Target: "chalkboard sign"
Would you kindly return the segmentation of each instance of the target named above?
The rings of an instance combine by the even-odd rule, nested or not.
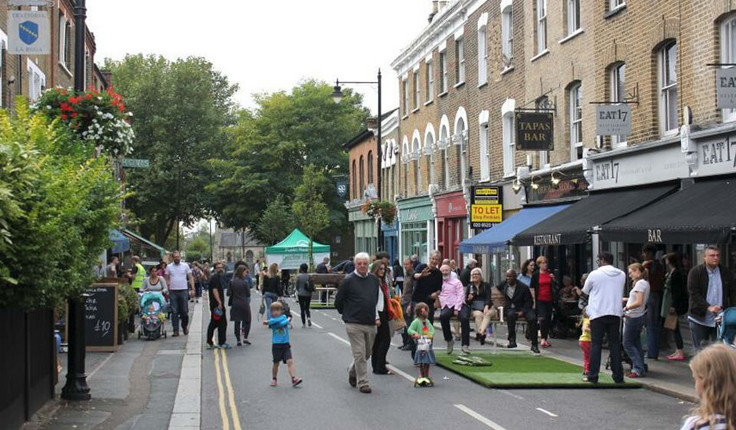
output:
[[[85,325],[85,335],[87,351],[116,351],[118,348],[117,340],[118,318],[118,284],[107,283],[105,284],[95,284],[87,291],[87,295],[84,299]]]

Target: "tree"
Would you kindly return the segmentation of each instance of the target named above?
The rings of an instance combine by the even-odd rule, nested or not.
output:
[[[263,215],[263,210],[277,195],[282,195],[285,203],[290,206],[294,198],[294,191],[301,182],[304,167],[311,164],[328,177],[338,174],[348,174],[348,156],[341,146],[359,132],[370,112],[361,105],[361,96],[346,90],[344,100],[336,105],[330,96],[332,88],[324,82],[308,80],[293,88],[290,93],[283,92],[256,95],[256,102],[258,106],[254,111],[241,111],[236,125],[227,130],[225,144],[227,158],[217,162],[216,170],[223,175],[206,189],[214,196],[214,206],[225,224],[237,229],[246,228],[256,229]],[[323,194],[330,213],[331,226],[340,231],[346,227],[347,219],[343,204],[332,187],[332,192]]]
[[[293,213],[290,206],[286,204],[282,195],[279,195],[267,205],[254,231],[256,238],[263,243],[268,244],[275,244],[287,236],[296,226]]]
[[[312,271],[314,266],[313,253],[313,247],[314,237],[326,228],[329,224],[329,209],[323,200],[323,190],[328,186],[329,181],[319,169],[313,165],[305,166],[302,179],[302,183],[297,187],[295,200],[292,207],[299,227],[309,237],[308,258],[309,270]]]
[[[164,243],[174,230],[177,219],[188,225],[210,214],[212,205],[204,188],[222,173],[216,169],[217,163],[209,160],[221,158],[225,127],[234,123],[234,103],[232,97],[238,86],[229,83],[226,77],[214,69],[211,63],[202,58],[192,57],[171,62],[160,56],[127,55],[123,61],[107,61],[106,67],[113,72],[115,89],[125,97],[128,109],[134,113],[132,124],[136,137],[133,150],[137,158],[151,159],[150,169],[127,169],[127,181],[135,193],[126,204],[140,221],[141,234],[146,237],[154,236],[157,243]]]
[[[197,236],[192,239],[186,244],[185,253],[187,261],[191,262],[196,261],[200,261],[204,258],[209,258],[210,250],[209,243],[205,241],[205,239],[200,236]]]

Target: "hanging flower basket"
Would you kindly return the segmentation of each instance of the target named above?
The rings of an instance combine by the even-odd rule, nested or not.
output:
[[[396,206],[392,203],[388,201],[379,201],[369,200],[361,208],[362,212],[374,219],[381,219],[384,224],[390,225],[394,222],[396,215]]]
[[[45,90],[32,108],[34,112],[42,113],[52,119],[57,119],[68,126],[71,131],[81,140],[92,144],[96,147],[112,156],[123,156],[132,152],[132,146],[135,135],[129,123],[132,113],[127,112],[122,97],[111,88],[103,92],[99,92],[93,89],[81,93],[57,87]]]

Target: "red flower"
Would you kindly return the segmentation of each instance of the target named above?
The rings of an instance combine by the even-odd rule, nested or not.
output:
[[[89,100],[93,98],[93,95],[91,93],[87,93],[85,97],[85,99]]]
[[[67,120],[68,118],[66,114],[62,114],[61,117],[62,120]]]
[[[60,104],[60,108],[62,112],[69,111],[73,111],[73,109],[69,104],[65,102],[61,102]]]
[[[72,118],[76,118],[78,115],[76,112],[72,112],[71,115]]]

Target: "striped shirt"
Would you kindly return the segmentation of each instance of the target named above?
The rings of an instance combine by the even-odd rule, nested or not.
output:
[[[726,417],[720,414],[716,414],[711,417],[713,423],[712,427],[710,422],[705,422],[698,416],[691,416],[685,419],[681,430],[728,430],[727,422]]]

